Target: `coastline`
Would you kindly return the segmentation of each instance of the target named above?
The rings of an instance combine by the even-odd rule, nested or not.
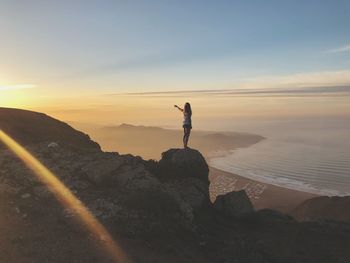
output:
[[[210,191],[210,197],[213,202],[218,195],[233,191],[245,190],[256,210],[267,208],[274,209],[285,213],[289,213],[299,204],[308,199],[316,197],[321,195],[276,186],[271,184],[263,183],[221,170],[210,166],[209,169]]]
[[[93,137],[102,147],[106,151],[115,151],[117,148],[119,153],[130,153],[141,156],[145,159],[149,159],[160,160],[160,153],[167,149],[174,147],[174,145],[179,145],[179,139],[182,135],[182,130],[172,130],[156,127],[138,126],[123,124],[124,125],[103,128],[92,133]],[[231,191],[237,191],[243,189],[246,191],[256,209],[269,208],[279,210],[283,212],[288,212],[292,210],[304,200],[319,196],[319,195],[292,189],[288,189],[283,187],[261,182],[218,169],[210,166],[209,178],[211,183],[210,188],[211,199],[214,200],[218,194],[224,194]],[[247,148],[266,139],[265,137],[257,134],[238,132],[222,132],[196,131],[191,138],[191,148],[195,148],[202,152],[208,163],[211,158],[227,155],[231,151],[240,148]]]

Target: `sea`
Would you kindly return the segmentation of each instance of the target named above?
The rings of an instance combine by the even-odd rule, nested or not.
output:
[[[332,196],[343,196],[350,195],[350,118],[328,118],[314,118],[298,120],[241,121],[231,122],[231,130],[258,134],[264,136],[264,140],[245,148],[238,148],[209,159],[209,164],[213,167],[261,182],[317,194]]]

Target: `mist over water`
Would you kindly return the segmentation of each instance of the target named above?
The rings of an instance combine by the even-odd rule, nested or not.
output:
[[[315,119],[293,120],[237,122],[233,124],[232,130],[251,132],[265,136],[267,139],[247,148],[235,149],[223,157],[212,158],[209,162],[211,166],[249,178],[259,181],[294,189],[325,195],[350,195],[350,118],[330,119]]]

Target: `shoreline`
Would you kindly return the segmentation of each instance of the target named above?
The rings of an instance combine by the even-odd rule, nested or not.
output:
[[[214,201],[217,195],[224,194],[233,191],[245,190],[253,205],[256,210],[259,210],[264,208],[268,208],[280,211],[286,213],[290,213],[293,209],[304,201],[308,199],[320,196],[320,195],[282,187],[266,183],[262,183],[236,174],[231,173],[209,166],[210,194],[211,200]]]

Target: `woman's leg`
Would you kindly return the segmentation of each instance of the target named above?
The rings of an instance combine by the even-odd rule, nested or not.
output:
[[[185,128],[184,129],[184,148],[187,148],[188,142],[190,135],[191,129],[187,127]]]
[[[183,141],[184,148],[186,148],[186,141],[185,143],[186,139],[186,129],[184,126],[184,130]]]

